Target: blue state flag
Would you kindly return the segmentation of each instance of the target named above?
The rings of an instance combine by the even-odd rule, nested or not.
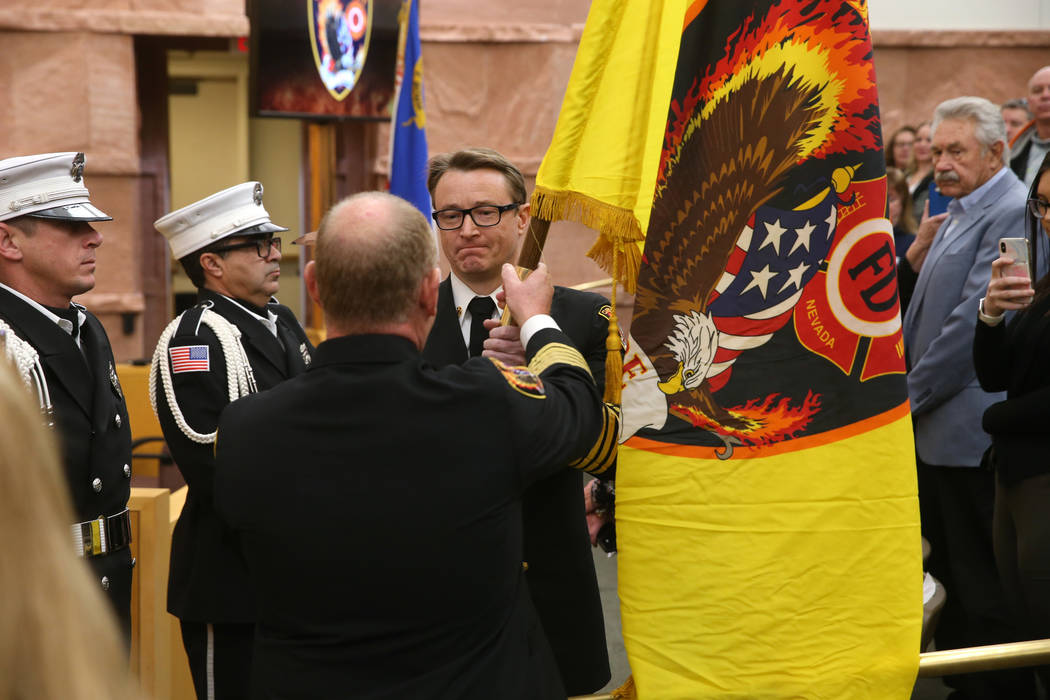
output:
[[[423,81],[423,69],[419,33],[418,0],[403,0],[399,16],[401,28],[398,62],[398,87],[392,127],[391,147],[390,192],[411,202],[430,220],[432,209],[430,196],[426,185],[428,152],[425,130],[425,120]]]

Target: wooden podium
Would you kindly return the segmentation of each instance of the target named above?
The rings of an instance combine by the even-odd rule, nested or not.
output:
[[[130,667],[139,679],[144,694],[156,700],[194,700],[195,695],[182,643],[178,620],[166,611],[167,585],[172,530],[185,501],[186,486],[173,493],[165,488],[132,488],[129,504],[132,532],[131,550],[136,562],[132,585],[132,633]]]

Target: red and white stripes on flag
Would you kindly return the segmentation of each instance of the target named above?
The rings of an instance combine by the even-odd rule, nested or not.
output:
[[[172,374],[187,372],[206,372],[210,370],[209,346],[205,345],[193,345],[173,348],[169,349]]]

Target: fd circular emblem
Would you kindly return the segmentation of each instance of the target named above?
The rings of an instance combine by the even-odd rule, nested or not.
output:
[[[836,319],[846,328],[861,336],[880,337],[892,335],[901,328],[895,270],[896,260],[891,223],[885,217],[860,222],[835,246],[828,264],[826,283],[828,303]]]

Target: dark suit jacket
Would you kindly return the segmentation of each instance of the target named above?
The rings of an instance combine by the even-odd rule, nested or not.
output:
[[[1036,133],[1036,129],[1034,121],[1026,125],[1015,137],[1011,146],[1011,154],[1009,166],[1019,179],[1024,180],[1027,170],[1029,155],[1032,143],[1032,138]]]
[[[246,570],[230,531],[215,513],[212,499],[214,470],[213,445],[196,443],[185,436],[174,421],[160,381],[156,384],[158,413],[163,433],[173,458],[189,486],[186,502],[173,532],[168,589],[168,610],[182,620],[200,622],[248,623],[254,621],[254,608]],[[219,294],[206,289],[199,292],[198,303],[210,302],[212,311],[234,324],[242,333],[241,342],[253,371],[258,390],[263,391],[306,369],[302,349],[311,354],[313,348],[291,310],[276,304],[268,305],[278,316],[278,324],[294,337],[293,347],[286,349],[257,318]],[[191,428],[200,433],[211,433],[218,423],[220,413],[229,403],[225,359],[215,334],[209,326],[198,323],[202,306],[197,306],[185,313],[168,349],[192,345],[209,346],[210,371],[173,374],[173,387],[179,406]],[[265,443],[271,440],[278,425],[258,427],[257,439]]]
[[[983,415],[983,428],[992,435],[997,473],[1003,483],[1011,485],[1025,478],[1050,471],[1047,455],[1050,451],[1050,431],[1047,427],[1046,413],[1050,400],[1050,346],[1050,297],[1045,297],[1008,321],[993,327],[977,321],[974,345],[974,361],[980,385],[987,391],[1007,391],[1006,399],[990,406]]]
[[[120,513],[126,508],[130,493],[131,435],[126,405],[116,377],[114,358],[105,330],[90,312],[80,330],[83,353],[60,326],[15,295],[0,287],[0,317],[9,324],[17,335],[35,347],[40,356],[54,409],[54,423],[60,434],[64,466],[76,520],[81,522]],[[102,587],[114,606],[125,629],[129,632],[132,567],[130,550],[126,548],[110,555],[88,558],[98,580],[107,577],[108,589]],[[99,491],[94,488],[95,478],[100,482]]]
[[[527,490],[523,499],[524,549],[529,590],[558,663],[566,690],[571,695],[590,693],[602,687],[610,678],[604,621],[584,512],[581,473],[574,469],[564,469],[535,484]],[[599,295],[556,286],[550,314],[584,356],[599,388],[604,385],[605,343],[608,330],[608,301]],[[439,289],[437,316],[422,356],[437,367],[462,364],[468,356],[454,305],[450,279],[446,277]]]
[[[239,534],[259,600],[252,688],[258,698],[423,698],[527,700],[565,697],[554,662],[527,596],[522,568],[520,495],[526,486],[586,452],[601,428],[601,401],[580,357],[554,329],[539,331],[529,344],[530,358],[548,348],[532,365],[542,384],[531,374],[480,359],[438,370],[426,365],[411,341],[395,336],[362,334],[322,342],[308,371],[272,389],[232,403],[222,415],[217,439],[216,508]],[[280,424],[285,440],[259,440],[260,427]]]

